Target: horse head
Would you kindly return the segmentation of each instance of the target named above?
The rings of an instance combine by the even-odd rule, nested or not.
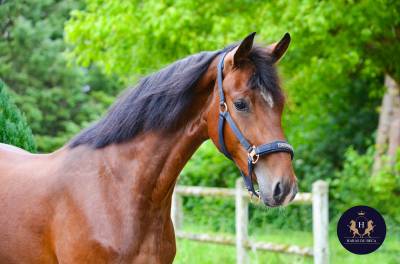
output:
[[[211,103],[212,107],[208,114],[208,124],[209,136],[222,152],[230,156],[245,175],[246,183],[249,187],[250,180],[251,191],[255,193],[252,183],[253,179],[258,183],[260,197],[267,206],[274,206],[285,205],[293,199],[297,192],[297,180],[292,165],[292,158],[293,152],[290,145],[286,143],[281,121],[284,104],[284,96],[280,86],[275,66],[286,50],[290,42],[290,37],[287,33],[278,43],[265,47],[253,46],[254,33],[246,37],[241,43],[225,53],[220,61],[221,79],[215,82],[213,99]],[[271,145],[271,142],[281,144],[280,149],[270,151],[267,155],[257,155],[257,146]],[[231,120],[227,120],[226,124],[222,129],[218,128],[219,117],[226,114],[227,111]],[[253,166],[250,162],[254,163],[254,171]]]

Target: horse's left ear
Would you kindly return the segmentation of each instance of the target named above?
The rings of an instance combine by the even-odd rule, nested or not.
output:
[[[242,41],[234,51],[233,62],[233,63],[235,66],[239,66],[242,62],[248,59],[248,55],[250,52],[252,48],[255,35],[256,35],[256,32],[253,32],[243,39]]]
[[[276,43],[269,45],[267,48],[271,55],[273,62],[274,63],[275,63],[280,60],[283,55],[286,51],[290,43],[291,39],[290,34],[288,33],[286,33],[280,41]]]

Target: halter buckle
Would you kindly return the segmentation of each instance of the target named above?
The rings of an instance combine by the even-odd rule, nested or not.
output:
[[[220,102],[220,113],[226,113],[228,109],[226,102]]]
[[[256,147],[253,145],[248,153],[248,156],[252,163],[252,164],[256,164],[259,159],[259,154],[256,153]]]
[[[257,196],[255,200],[253,200],[253,197],[255,197],[254,193],[250,191],[248,191],[250,197],[250,201],[255,204],[259,204],[261,200],[261,196],[259,192],[257,191],[256,190],[258,197]]]

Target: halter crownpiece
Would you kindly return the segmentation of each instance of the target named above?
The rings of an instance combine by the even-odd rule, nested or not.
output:
[[[280,140],[274,141],[273,142],[257,146],[251,145],[242,134],[232,118],[229,112],[225,99],[222,82],[223,82],[223,75],[224,59],[227,53],[226,51],[222,55],[217,67],[217,82],[219,93],[219,103],[220,107],[218,125],[218,131],[220,151],[229,159],[233,160],[227,149],[225,144],[223,131],[225,122],[226,121],[243,147],[245,148],[248,154],[248,176],[241,169],[240,171],[246,185],[247,190],[253,195],[259,198],[259,194],[255,191],[252,179],[252,174],[253,168],[259,159],[260,156],[278,152],[286,152],[290,154],[293,161],[294,155],[294,151],[292,146],[288,142]]]

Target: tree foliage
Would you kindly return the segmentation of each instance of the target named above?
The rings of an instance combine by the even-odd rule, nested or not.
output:
[[[32,133],[23,115],[19,110],[11,99],[6,87],[4,83],[0,79],[0,142],[17,146],[29,151],[35,151],[35,144],[33,138]]]
[[[53,0],[39,1],[28,0],[30,1],[14,0],[16,1],[1,1],[0,10],[0,76],[12,89],[17,104],[25,114],[37,140],[39,150],[44,151],[53,150],[66,142],[72,134],[76,133],[84,123],[96,119],[103,110],[109,99],[103,99],[108,95],[114,95],[119,86],[112,78],[106,77],[97,69],[93,67],[85,69],[67,61],[63,53],[67,47],[63,39],[63,27],[72,9],[78,9],[83,7],[83,2],[79,0],[57,1]]]
[[[400,205],[400,199],[398,199],[400,192],[400,148],[395,157],[395,165],[391,167],[390,162],[384,162],[380,171],[373,177],[368,177],[371,173],[374,156],[374,148],[370,147],[364,155],[361,155],[351,147],[346,151],[344,165],[342,171],[336,173],[331,185],[333,198],[337,201],[335,210],[342,212],[351,206],[366,204],[379,209],[380,212],[384,213],[388,221],[393,221],[400,222],[400,215],[398,209]],[[397,224],[393,224],[393,228],[397,231],[400,230]],[[389,156],[384,156],[383,159],[389,160]]]

